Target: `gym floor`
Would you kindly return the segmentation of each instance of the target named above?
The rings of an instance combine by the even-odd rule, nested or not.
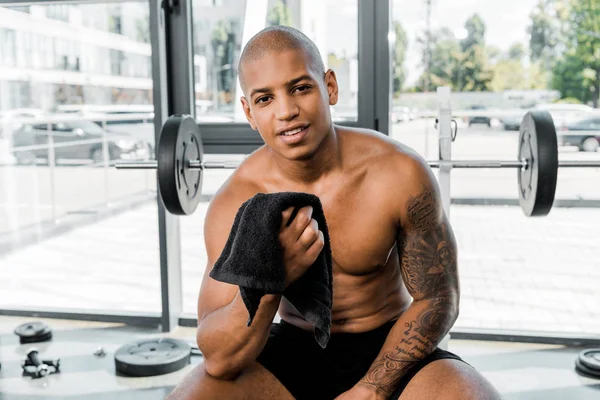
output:
[[[191,365],[173,373],[149,378],[132,378],[115,375],[114,353],[121,345],[140,338],[165,336],[153,329],[132,327],[118,324],[41,319],[53,329],[53,337],[50,342],[21,345],[13,332],[15,327],[33,319],[13,317],[0,317],[0,400],[82,399],[97,400],[105,399],[152,400],[164,399],[193,365],[202,361],[201,356],[192,356]],[[528,399],[561,400],[591,400],[600,398],[600,380],[585,378],[576,374],[573,367],[576,356],[583,349],[552,345],[456,340],[450,339],[449,350],[457,353],[486,376],[498,389],[506,400]],[[36,347],[43,359],[60,358],[62,372],[38,379],[23,376],[21,363],[30,347]],[[193,342],[195,329],[179,327],[167,336]],[[106,357],[98,357],[93,354],[100,345],[107,351]]]

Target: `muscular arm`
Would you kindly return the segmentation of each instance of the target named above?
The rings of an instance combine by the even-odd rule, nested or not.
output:
[[[389,398],[399,381],[414,364],[429,355],[448,332],[458,316],[459,290],[457,271],[456,245],[453,233],[442,207],[436,183],[426,167],[417,165],[413,174],[412,182],[408,184],[409,195],[402,206],[401,233],[398,238],[399,253],[401,258],[401,273],[406,286],[414,301],[398,320],[389,334],[379,354],[367,373],[358,384],[375,390],[381,398]]]
[[[198,306],[198,316],[197,343],[204,356],[207,373],[213,377],[225,379],[233,378],[254,361],[266,343],[272,322],[278,308],[281,295],[267,295],[262,298],[256,315],[250,327],[247,326],[248,312],[243,302],[238,286],[216,281],[208,275],[222,251],[229,235],[236,213],[242,203],[256,193],[255,188],[249,188],[242,182],[232,182],[226,184],[214,197],[206,216],[204,233],[208,260],[199,295]]]

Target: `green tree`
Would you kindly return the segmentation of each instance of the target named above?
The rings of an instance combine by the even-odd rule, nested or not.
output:
[[[564,56],[569,47],[567,43],[570,28],[569,17],[572,0],[540,0],[530,14],[530,24],[527,30],[529,37],[529,57],[531,62],[530,75],[530,87],[535,88],[542,86],[542,80],[547,78],[544,88],[553,87],[557,84],[564,87],[553,76],[553,70],[557,61],[564,61]],[[564,69],[564,65],[559,68]]]
[[[517,90],[523,90],[528,88],[527,80],[523,63],[519,60],[510,58],[499,61],[494,67],[494,75],[489,87],[494,91]]]
[[[509,48],[508,52],[507,57],[510,60],[517,60],[521,61],[525,55],[525,49],[522,43],[515,43]]]
[[[485,47],[485,24],[479,15],[475,14],[466,21],[464,26],[468,33],[467,37],[459,42],[453,33],[447,28],[442,28],[428,35],[426,31],[417,41],[423,50],[423,64],[425,71],[418,81],[416,90],[423,91],[434,88],[440,85],[447,85],[456,91],[483,91],[490,90],[494,72],[488,60],[488,56]],[[429,63],[429,77],[427,73],[428,48],[431,48],[431,59]],[[426,87],[427,82],[431,82],[429,88]]]
[[[474,45],[463,53],[461,65],[461,74],[462,78],[460,84],[460,90],[471,91],[485,91],[492,90],[490,86],[494,75],[494,71],[487,61],[487,55],[483,46],[478,45]]]
[[[486,28],[484,22],[478,14],[474,14],[466,21],[464,26],[468,34],[466,38],[461,41],[461,47],[463,51],[465,51],[475,46],[483,47],[485,44],[485,32]]]
[[[455,90],[458,86],[460,70],[461,49],[452,32],[446,28],[442,28],[438,30],[431,32],[430,38],[431,54],[429,77],[427,75],[427,54],[427,33],[417,39],[423,50],[423,66],[425,70],[419,79],[415,90],[420,91],[430,90],[443,85],[451,86]],[[429,88],[425,87],[429,82]]]
[[[599,105],[600,85],[600,0],[570,0],[569,7],[558,8],[559,21],[567,21],[562,24],[564,51],[554,64],[552,70],[552,78],[551,82],[552,88],[560,91],[563,98],[576,98],[583,102],[591,102],[596,109]],[[565,6],[562,2],[557,1],[559,6]]]
[[[583,62],[574,51],[570,52],[561,59],[557,61],[552,71],[552,77],[551,84],[553,89],[558,90],[561,94],[561,98],[575,98],[584,103],[593,100],[591,88],[593,87],[595,76],[586,70],[584,62]]]
[[[559,41],[559,27],[556,18],[556,14],[552,0],[540,0],[533,10],[530,14],[531,21],[527,31],[529,35],[529,39],[530,59],[532,62],[541,61],[543,65],[549,68],[552,61],[556,55],[556,48]]]
[[[447,28],[442,28],[432,33],[432,47],[429,80],[431,84],[430,89],[442,85],[449,86],[455,91],[481,91],[490,90],[490,86],[493,76],[493,71],[487,60],[487,54],[477,38],[478,33],[475,34],[474,39],[468,42],[473,44],[463,52],[462,47],[465,41],[459,43],[452,32]],[[426,70],[419,79],[416,89],[423,92],[427,81]],[[419,40],[423,45],[423,38]],[[472,26],[478,26],[474,22]]]
[[[393,92],[396,96],[400,94],[404,86],[407,72],[406,73],[405,61],[406,53],[408,46],[408,38],[406,32],[399,21],[394,21],[395,43],[393,50]]]
[[[232,68],[235,43],[236,39],[236,35],[233,29],[232,21],[228,20],[219,20],[213,30],[211,37],[211,45],[213,49],[213,67],[216,72],[217,82],[217,88],[221,91],[231,93],[233,89],[233,68]]]
[[[491,45],[486,47],[486,51],[488,56],[488,60],[491,64],[495,64],[502,60],[503,59],[503,55],[501,49],[495,46]]]
[[[546,69],[542,63],[538,61],[530,64],[528,72],[528,89],[549,89],[552,75],[550,70]]]
[[[591,94],[593,107],[598,108],[600,97],[600,0],[573,0],[571,4],[571,9],[569,19],[571,27],[571,34],[569,38],[574,48],[573,53],[581,61],[583,69],[584,82],[589,84],[585,86]]]
[[[291,12],[286,4],[285,0],[278,0],[272,7],[268,13],[267,24],[269,26],[275,26],[279,25],[284,26],[292,26]]]
[[[466,38],[460,41],[460,46],[463,53],[460,57],[460,73],[457,84],[457,90],[476,91],[483,91],[490,90],[491,83],[494,73],[489,64],[487,54],[485,48],[485,35],[486,29],[484,21],[478,14],[474,14],[465,22],[464,26],[468,34]]]
[[[524,47],[521,43],[513,43],[505,54],[495,58],[493,63],[494,75],[490,86],[493,91],[517,90],[540,89],[547,89],[550,77],[548,71],[543,69],[540,61],[530,63],[528,69],[523,62],[525,57],[526,51]]]

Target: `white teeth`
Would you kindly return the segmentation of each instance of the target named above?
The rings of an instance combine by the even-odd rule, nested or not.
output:
[[[305,128],[299,128],[289,131],[283,133],[283,135],[288,136],[296,134],[303,130]]]

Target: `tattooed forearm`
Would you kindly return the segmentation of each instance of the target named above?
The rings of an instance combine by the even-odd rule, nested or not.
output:
[[[441,339],[448,331],[453,320],[450,305],[444,297],[439,299],[427,300],[426,304],[415,320],[405,323],[405,329],[400,332],[401,338],[393,350],[382,354],[372,363],[371,367],[359,384],[367,386],[388,397],[394,392],[400,380],[413,365],[425,358],[434,350]]]
[[[453,309],[451,297],[444,296],[430,300],[430,306],[419,315],[419,330],[422,335],[428,337],[435,337],[441,334],[445,334],[450,329],[450,325],[453,321],[448,319],[448,315]]]
[[[372,365],[368,373],[359,383],[360,385],[367,386],[388,397],[391,395],[397,386],[399,381],[405,374],[418,360],[407,360],[401,355],[395,355],[391,353],[387,353],[382,357],[378,358]]]
[[[445,219],[433,191],[426,191],[419,196],[410,200],[408,204],[408,230],[399,242],[401,249],[401,273],[406,286],[415,301],[400,319],[397,325],[402,324],[392,330],[380,354],[359,384],[368,386],[388,397],[393,393],[399,381],[413,365],[428,356],[447,332],[455,321],[458,293],[456,247],[452,231]]]
[[[388,396],[392,394],[399,381],[402,377],[414,364],[424,357],[418,347],[418,343],[423,346],[427,346],[427,342],[414,333],[417,321],[412,321],[405,323],[406,330],[404,332],[405,337],[401,339],[401,344],[395,347],[395,353],[386,353],[377,358],[366,375],[359,383],[371,387],[383,395]]]

